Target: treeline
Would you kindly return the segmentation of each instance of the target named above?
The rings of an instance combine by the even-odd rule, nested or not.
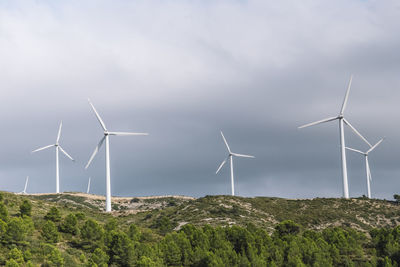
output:
[[[397,266],[400,261],[400,227],[389,229],[372,229],[369,235],[349,228],[330,228],[319,231],[305,230],[292,221],[285,221],[277,224],[271,236],[266,230],[250,225],[243,227],[234,226],[220,227],[184,225],[179,231],[173,231],[168,218],[162,216],[152,229],[142,229],[133,224],[120,226],[114,218],[103,223],[87,217],[81,212],[70,213],[62,216],[59,209],[52,207],[44,217],[32,216],[32,206],[28,199],[19,204],[19,213],[10,215],[5,201],[0,196],[0,265],[11,266],[212,266],[360,266]]]

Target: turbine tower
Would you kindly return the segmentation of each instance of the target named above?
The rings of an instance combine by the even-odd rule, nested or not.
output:
[[[90,188],[91,177],[89,177],[88,182],[87,190],[87,194],[89,194]]]
[[[59,193],[59,150],[61,150],[61,152],[71,160],[74,162],[75,160],[59,145],[59,141],[61,134],[62,125],[62,121],[61,120],[58,133],[56,141],[56,143],[54,144],[39,148],[31,152],[34,153],[48,148],[55,147],[56,149],[56,193]]]
[[[346,155],[345,143],[344,132],[344,124],[350,127],[352,131],[356,134],[365,142],[371,147],[373,146],[344,118],[344,113],[347,103],[352,82],[353,75],[351,75],[347,90],[345,96],[339,115],[311,123],[298,127],[299,129],[311,126],[328,122],[338,120],[339,124],[340,139],[341,153],[342,171],[343,183],[343,197],[347,199],[349,197],[348,182],[347,172]]]
[[[29,179],[29,176],[27,176],[26,179],[24,189],[23,191],[18,194],[27,194],[26,191]]]
[[[104,135],[96,147],[89,160],[85,168],[86,169],[88,168],[96,154],[97,154],[103,143],[105,140],[105,151],[106,157],[105,161],[106,167],[106,212],[111,212],[111,184],[110,169],[109,146],[109,135],[122,136],[139,136],[148,135],[148,133],[142,133],[120,132],[112,132],[108,131],[103,121],[93,105],[88,98],[88,101],[98,120],[103,130]]]
[[[384,139],[385,138],[383,138],[367,151],[365,152],[363,152],[359,150],[347,147],[345,148],[347,149],[354,152],[358,153],[364,156],[365,159],[366,171],[367,192],[368,198],[371,198],[371,192],[370,183],[372,180],[372,179],[368,157],[369,153],[375,149]]]
[[[231,180],[231,186],[232,196],[234,196],[234,191],[235,193],[234,186],[234,182],[233,163],[233,156],[240,157],[251,158],[255,158],[254,156],[235,153],[234,153],[231,151],[229,146],[222,132],[221,130],[221,135],[228,151],[228,155],[226,159],[222,162],[216,172],[216,174],[217,174],[226,162],[228,159],[230,162]]]

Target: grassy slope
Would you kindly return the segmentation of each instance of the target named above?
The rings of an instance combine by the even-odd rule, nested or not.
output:
[[[58,206],[65,215],[71,210],[84,212],[87,216],[103,222],[113,216],[123,225],[134,223],[141,227],[151,227],[162,216],[167,216],[176,226],[191,223],[197,225],[209,224],[214,225],[228,225],[233,224],[244,225],[251,223],[272,230],[276,223],[289,219],[301,224],[306,229],[321,229],[331,226],[348,226],[363,231],[367,231],[374,227],[390,227],[398,225],[400,221],[400,205],[393,201],[360,199],[332,199],[318,198],[310,200],[293,200],[263,197],[248,198],[225,196],[208,196],[197,199],[182,197],[124,198],[113,198],[113,207],[116,211],[111,214],[102,213],[105,198],[97,196],[73,193],[40,195],[17,195],[6,193],[6,199],[14,204],[12,213],[16,214],[22,199],[29,198],[33,203],[34,216],[43,217],[53,204]]]

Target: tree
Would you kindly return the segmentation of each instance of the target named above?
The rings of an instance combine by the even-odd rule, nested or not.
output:
[[[141,234],[139,229],[135,224],[131,224],[129,227],[128,234],[129,238],[133,241],[136,242],[140,240]]]
[[[28,200],[24,200],[20,206],[20,213],[21,217],[26,216],[31,216],[32,206],[31,202]]]
[[[397,202],[400,202],[400,195],[396,194],[394,194],[393,197]]]
[[[8,225],[1,219],[0,220],[0,242],[4,241],[7,230]]]
[[[61,220],[61,215],[59,209],[55,207],[52,207],[48,213],[46,214],[44,218],[47,220],[49,220],[55,222],[60,222]]]
[[[53,248],[51,252],[47,256],[47,260],[50,265],[60,267],[64,266],[64,259],[61,254],[61,253],[57,248]]]
[[[11,259],[7,261],[5,266],[8,267],[20,267],[20,263],[19,265],[18,262],[13,259]]]
[[[104,235],[104,231],[102,227],[95,221],[91,219],[88,219],[82,227],[81,230],[81,235],[82,239],[86,242],[92,243],[95,242],[100,241],[103,239]]]
[[[132,243],[128,236],[124,232],[118,231],[111,231],[109,239],[107,243],[108,250],[108,254],[110,258],[109,264],[114,263],[120,266],[132,266],[134,258],[134,248]]]
[[[107,267],[108,265],[109,257],[102,249],[98,248],[96,248],[92,254],[89,261],[90,265],[93,266],[93,264],[96,264],[96,266],[101,267]]]
[[[76,235],[78,232],[78,227],[77,225],[78,221],[75,215],[71,213],[72,214],[68,214],[64,220],[64,221],[60,226],[60,231],[64,232],[65,233],[69,233],[73,235]]]
[[[2,202],[0,202],[0,219],[4,221],[5,222],[9,221],[8,220],[8,211],[4,203]]]
[[[153,225],[152,227],[157,229],[161,232],[159,233],[165,234],[173,230],[175,226],[168,217],[164,216],[160,217],[159,217]]]
[[[59,234],[57,230],[57,228],[53,221],[48,221],[43,225],[41,233],[43,238],[47,241],[53,243],[57,243],[59,240]]]
[[[115,218],[111,218],[111,219],[107,221],[108,222],[104,225],[104,229],[108,232],[112,232],[110,231],[115,230],[117,229],[117,222]]]
[[[6,236],[7,241],[11,243],[17,243],[21,241],[25,240],[26,236],[28,232],[27,225],[25,224],[23,219],[19,217],[17,217],[11,219],[8,224]]]
[[[286,235],[295,235],[299,233],[300,231],[300,226],[292,221],[291,220],[287,220],[280,223],[275,227],[276,232],[280,238]]]
[[[10,251],[9,255],[9,259],[11,259],[15,260],[18,264],[22,264],[24,263],[24,259],[23,254],[18,248],[14,248]]]

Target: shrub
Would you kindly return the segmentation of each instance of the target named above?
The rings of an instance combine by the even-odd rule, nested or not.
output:
[[[6,238],[8,242],[13,243],[19,242],[25,240],[28,230],[27,225],[25,224],[23,219],[19,217],[15,218],[13,218],[9,221],[7,229]]]
[[[290,220],[286,220],[278,224],[275,228],[277,234],[281,237],[287,235],[295,235],[299,233],[300,231],[300,225],[297,224]]]
[[[10,251],[9,255],[9,259],[11,259],[15,260],[18,264],[22,264],[24,263],[24,259],[23,254],[18,248],[14,248]]]
[[[51,266],[55,266],[60,267],[64,266],[64,259],[61,254],[61,253],[57,248],[53,248],[51,252],[46,257],[48,262]]]
[[[44,218],[47,220],[49,220],[55,222],[60,222],[61,220],[61,216],[60,212],[57,207],[52,207],[48,213],[46,214]]]
[[[6,222],[8,221],[8,211],[4,203],[2,202],[0,202],[0,219]]]
[[[52,221],[48,221],[43,225],[41,233],[43,238],[47,241],[53,243],[57,243],[59,240],[59,233],[58,233],[56,225]]]
[[[92,267],[93,263],[97,265],[95,266],[102,267],[107,267],[108,265],[109,257],[102,249],[98,248],[96,248],[94,252],[93,252],[89,261],[89,264],[90,262]]]
[[[67,215],[60,227],[60,231],[64,232],[65,233],[69,233],[73,235],[75,235],[78,233],[78,229],[77,224],[78,221],[75,215],[71,213]]]
[[[79,212],[75,213],[76,218],[80,221],[81,220],[85,219],[85,214],[82,212]]]
[[[20,213],[21,217],[26,216],[31,216],[32,206],[30,201],[28,200],[24,200],[22,204],[20,206]]]
[[[103,239],[104,235],[104,231],[100,225],[95,221],[91,219],[88,219],[82,227],[81,230],[81,236],[84,241],[89,242],[93,242],[100,241]]]
[[[7,261],[5,266],[8,267],[20,267],[20,264],[13,259],[11,259]]]

